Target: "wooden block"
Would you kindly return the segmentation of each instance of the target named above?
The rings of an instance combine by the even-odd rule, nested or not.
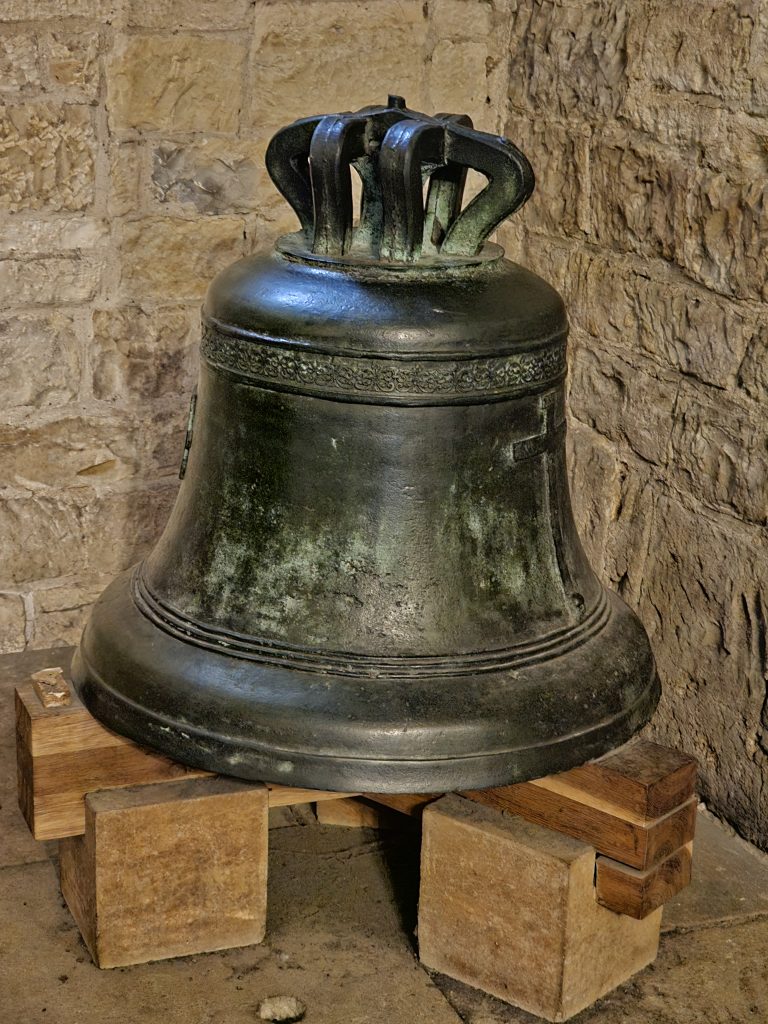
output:
[[[463,795],[474,801],[519,815],[534,823],[560,831],[593,846],[599,853],[643,871],[653,866],[693,839],[695,827],[697,800],[693,797],[679,807],[656,819],[647,819],[607,800],[588,793],[569,784],[564,773],[531,782],[493,789],[467,792]]]
[[[86,797],[86,834],[60,840],[61,890],[96,964],[103,969],[257,943],[265,937],[266,903],[268,812],[267,788],[260,784],[215,777],[98,792]]]
[[[428,806],[423,813],[422,863],[418,929],[420,959],[427,966],[553,1022],[565,1021],[654,960],[658,948],[661,909],[640,921],[607,910],[596,902],[594,884],[595,850],[574,839],[455,796],[448,796]]]
[[[342,792],[316,790],[284,786],[277,784],[267,783],[269,790],[269,803],[271,807],[290,806],[296,804],[334,800],[346,799],[356,795]]]
[[[416,826],[412,818],[390,808],[360,798],[350,799],[347,798],[316,803],[316,812],[318,823],[325,825],[335,825],[347,827],[364,827],[382,829],[400,829]]]
[[[404,814],[415,817],[420,817],[425,807],[430,803],[440,798],[444,794],[380,794],[368,793],[363,796],[368,800]]]
[[[19,805],[34,837],[40,840],[83,834],[85,827],[85,794],[96,790],[140,784],[159,783],[174,779],[206,777],[211,773],[186,767],[148,750],[108,729],[96,720],[73,693],[69,706],[44,707],[33,685],[29,682],[17,688],[15,698]]]
[[[660,817],[686,802],[695,794],[697,764],[694,758],[677,750],[644,740],[636,740],[599,759],[561,774],[560,778],[575,786],[645,818]]]
[[[653,868],[643,872],[608,858],[599,856],[596,863],[596,892],[598,903],[614,911],[638,919],[643,919],[665,903],[689,884],[691,879],[693,843],[688,843]]]

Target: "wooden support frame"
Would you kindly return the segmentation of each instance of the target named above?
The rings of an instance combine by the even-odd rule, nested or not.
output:
[[[19,805],[34,839],[49,840],[84,834],[86,825],[85,798],[88,793],[137,785],[160,784],[177,780],[212,777],[212,773],[199,769],[188,768],[111,731],[92,716],[72,690],[68,702],[46,706],[31,680],[17,688],[15,694],[17,769]],[[328,793],[269,784],[269,806],[283,806],[325,799],[337,799],[351,794]]]
[[[62,890],[97,964],[109,967],[261,940],[266,902],[266,846],[259,848],[268,808],[314,802],[321,823],[393,828],[405,815],[419,828],[424,811],[442,799],[442,794],[352,794],[237,781],[180,765],[112,732],[91,716],[58,669],[48,669],[16,690],[16,714],[19,803],[35,838],[60,840]],[[553,830],[592,853],[591,893],[600,911],[623,919],[656,922],[662,905],[690,881],[696,802],[694,791],[696,765],[692,758],[645,741],[637,741],[596,761],[558,775],[506,787],[463,793],[453,798],[492,817],[501,810],[542,830]],[[261,821],[245,859],[231,858],[234,891],[238,891],[238,871],[249,861],[253,886],[243,898],[249,908],[238,928],[216,930],[210,895],[192,870],[178,898],[190,925],[187,931],[146,920],[148,904],[162,912],[162,901],[147,900],[145,892],[164,887],[162,856],[136,893],[119,890],[121,903],[132,910],[123,915],[115,904],[118,889],[111,883],[121,824],[131,820],[133,832],[152,848],[171,848],[178,816],[209,815],[235,798]],[[647,952],[650,931],[640,931]],[[178,851],[181,866],[188,850]]]

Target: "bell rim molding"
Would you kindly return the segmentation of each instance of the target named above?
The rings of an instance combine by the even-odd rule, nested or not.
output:
[[[213,650],[246,660],[309,673],[338,675],[349,678],[406,680],[461,677],[517,670],[570,653],[604,630],[611,618],[611,607],[605,590],[601,587],[597,599],[578,623],[549,632],[531,641],[526,641],[491,650],[435,655],[394,655],[387,657],[306,646],[248,635],[221,627],[213,627],[185,614],[154,593],[143,572],[144,563],[140,563],[132,574],[131,593],[136,608],[156,626],[169,635],[204,649]]]

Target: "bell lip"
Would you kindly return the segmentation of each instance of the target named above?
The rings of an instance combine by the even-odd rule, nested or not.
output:
[[[438,793],[480,789],[514,784],[572,769],[623,745],[649,721],[660,699],[661,685],[655,670],[650,684],[635,704],[589,730],[583,730],[536,745],[498,752],[459,757],[418,760],[362,758],[289,751],[262,745],[223,744],[216,734],[173,723],[127,700],[83,669],[79,647],[73,659],[73,675],[78,693],[88,709],[108,727],[187,766],[249,780],[321,791],[399,793]]]
[[[477,753],[417,758],[410,757],[352,756],[348,751],[332,752],[323,749],[323,720],[318,720],[318,750],[288,749],[277,723],[266,723],[275,734],[274,743],[250,736],[220,734],[188,720],[171,718],[154,708],[133,699],[106,682],[87,653],[92,643],[93,616],[73,661],[72,676],[78,692],[90,711],[110,728],[190,766],[237,777],[298,787],[345,792],[446,792],[511,784],[572,768],[623,744],[649,720],[660,696],[660,683],[650,654],[641,692],[635,686],[630,704],[588,726],[506,749],[478,749]],[[124,645],[123,653],[96,643],[100,665],[119,665],[123,675],[139,676],[141,696],[151,693],[149,682],[143,682],[151,661],[169,666],[189,654],[184,643],[161,632],[136,610],[123,607],[129,594],[127,573],[109,587],[121,615],[121,628],[132,628],[126,616],[134,614],[133,627],[143,619],[145,634]],[[189,711],[201,694],[179,669],[179,680],[188,685]],[[150,637],[143,667],[133,648],[144,646]],[[442,736],[445,723],[437,723],[436,732]],[[128,664],[120,658],[129,650]],[[93,617],[100,615],[98,603]]]

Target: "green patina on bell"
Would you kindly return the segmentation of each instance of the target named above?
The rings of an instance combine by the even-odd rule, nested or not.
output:
[[[637,618],[596,580],[575,532],[566,480],[564,394],[567,322],[561,298],[550,286],[485,241],[497,224],[525,202],[534,188],[530,163],[509,141],[473,130],[468,117],[418,114],[392,96],[386,106],[298,121],[276,134],[266,155],[269,174],[298,215],[302,230],[279,239],[272,254],[242,259],[215,279],[205,303],[200,382],[190,415],[179,496],[167,527],[150,557],[110,585],[95,607],[74,662],[75,681],[88,707],[109,726],[191,765],[249,778],[346,791],[441,791],[509,783],[571,767],[623,742],[648,720],[660,693],[648,640]],[[461,198],[468,167],[485,174],[489,185],[464,208]],[[363,183],[359,222],[353,222],[352,167]]]

